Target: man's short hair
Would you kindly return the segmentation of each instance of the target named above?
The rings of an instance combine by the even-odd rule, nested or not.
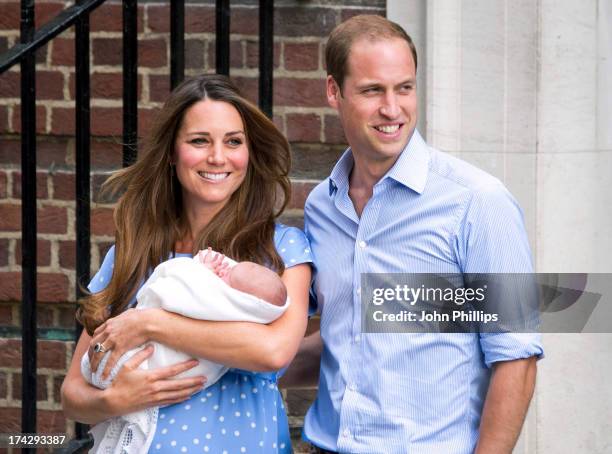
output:
[[[351,47],[355,41],[364,38],[372,41],[397,38],[405,40],[410,47],[416,70],[417,64],[417,53],[412,39],[401,26],[381,16],[375,15],[357,15],[340,24],[333,29],[326,44],[325,55],[327,74],[332,76],[341,90],[345,78],[348,74],[348,59]]]

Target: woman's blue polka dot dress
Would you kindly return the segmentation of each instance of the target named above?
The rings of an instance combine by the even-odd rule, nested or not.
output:
[[[259,373],[238,369],[230,369],[219,381],[181,403],[160,408],[156,433],[148,453],[204,453],[227,454],[254,453],[264,454],[292,452],[285,408],[277,386],[278,372]],[[275,233],[275,245],[287,268],[312,261],[309,243],[301,230],[278,224]],[[110,249],[100,270],[93,279],[89,287],[90,291],[97,292],[104,288],[112,276],[112,264],[114,260],[114,248]]]

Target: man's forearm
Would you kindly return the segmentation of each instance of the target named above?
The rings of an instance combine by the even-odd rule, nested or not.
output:
[[[311,387],[317,385],[319,377],[321,352],[323,347],[319,330],[301,340],[300,347],[296,356],[283,376],[280,381],[280,386],[286,388]]]
[[[493,373],[486,398],[481,419],[479,440],[476,449],[476,454],[511,454],[519,435],[534,391],[536,374],[536,357],[531,358],[495,363]]]

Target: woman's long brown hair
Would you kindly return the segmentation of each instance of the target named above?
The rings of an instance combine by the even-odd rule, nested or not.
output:
[[[226,204],[201,232],[194,232],[193,253],[208,246],[238,261],[246,260],[269,266],[282,274],[284,265],[274,246],[275,219],[283,212],[290,198],[290,154],[288,142],[271,121],[254,105],[244,98],[227,77],[218,75],[203,75],[185,81],[173,91],[158,115],[144,150],[136,163],[113,174],[105,184],[104,190],[114,194],[123,192],[114,209],[115,235],[115,257],[112,278],[106,289],[81,299],[77,317],[90,334],[107,319],[122,312],[153,268],[170,257],[175,250],[175,243],[187,237],[189,229],[183,207],[181,186],[171,167],[176,138],[186,111],[197,102],[207,99],[226,102],[234,106],[242,117],[249,149],[249,161],[245,179]]]

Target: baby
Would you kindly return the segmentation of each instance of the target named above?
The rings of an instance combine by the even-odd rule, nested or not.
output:
[[[199,252],[197,256],[201,264],[205,266],[223,280],[226,284],[235,289],[259,298],[264,301],[277,306],[284,306],[287,299],[287,293],[286,288],[279,276],[271,270],[258,264],[246,261],[240,262],[233,266],[230,266],[224,255],[213,252],[210,247],[208,250]]]
[[[159,265],[138,292],[136,309],[158,308],[196,319],[220,321],[246,321],[268,324],[283,315],[289,304],[286,287],[276,273],[260,265],[250,262],[236,262],[207,248],[192,258],[174,258]],[[147,452],[155,431],[158,409],[154,407],[142,411],[107,420],[90,429],[94,437],[94,446],[90,452],[113,452],[132,453]],[[101,376],[111,352],[106,352],[95,373],[91,371],[88,353],[84,355],[81,362],[81,372],[88,382],[102,389],[109,387],[124,363],[145,346],[129,351],[122,355],[105,380]],[[141,364],[141,368],[150,370],[188,360],[191,356],[162,344],[154,343],[153,355]],[[228,370],[226,366],[201,358],[198,365],[176,377],[207,376],[206,387],[212,385]]]

